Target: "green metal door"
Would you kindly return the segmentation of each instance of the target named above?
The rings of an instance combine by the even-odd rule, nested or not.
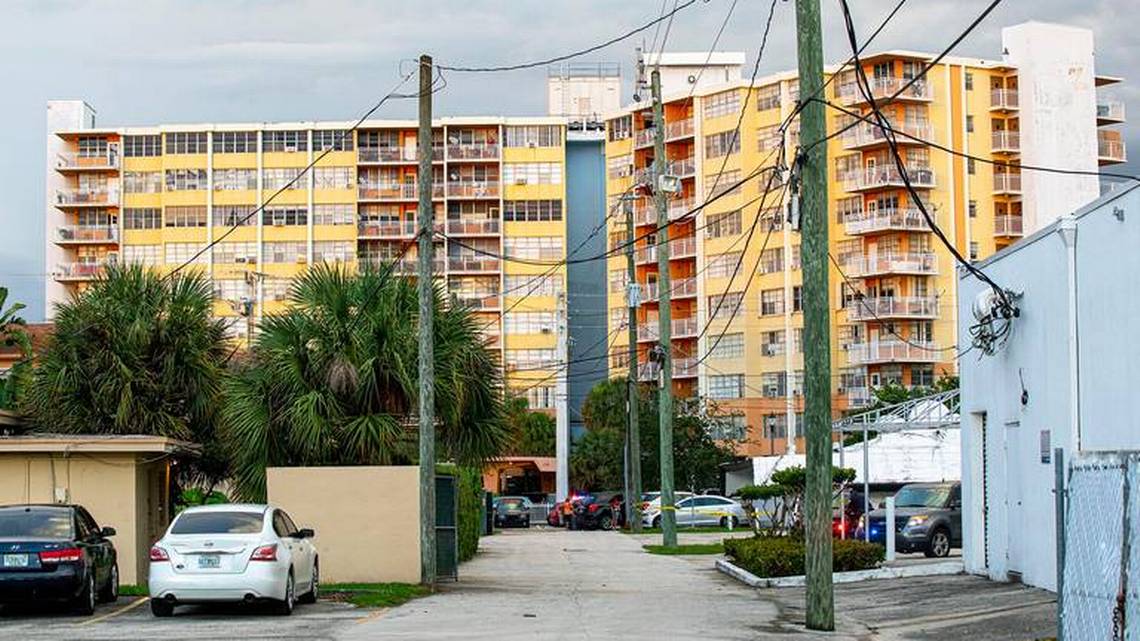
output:
[[[458,576],[457,490],[456,477],[448,475],[436,475],[436,578],[457,580]]]

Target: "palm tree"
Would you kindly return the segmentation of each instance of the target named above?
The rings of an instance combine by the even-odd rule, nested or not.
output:
[[[265,496],[265,467],[303,465],[411,464],[417,459],[417,433],[414,413],[418,396],[417,290],[407,279],[392,279],[371,268],[352,274],[340,267],[321,264],[300,275],[291,287],[289,311],[265,318],[248,363],[228,381],[224,423],[225,440],[230,449],[236,490],[246,499],[259,499]],[[438,288],[434,296],[435,397],[440,458],[477,465],[501,452],[507,432],[503,422],[501,377],[497,360],[484,346],[474,317],[464,308],[446,305]]]
[[[20,303],[14,303],[5,310],[9,290],[0,286],[0,344],[7,348],[16,347],[22,356],[0,380],[0,409],[7,410],[14,409],[21,395],[26,382],[30,365],[31,351],[31,341],[25,329],[26,321],[17,314],[27,306]]]
[[[212,292],[209,282],[200,274],[182,272],[166,278],[137,265],[117,266],[109,266],[106,276],[55,309],[55,331],[40,354],[22,406],[35,428],[61,433],[159,435],[200,444],[207,450],[198,470],[216,478],[223,470],[217,458],[210,455],[227,350],[224,323],[212,317]]]

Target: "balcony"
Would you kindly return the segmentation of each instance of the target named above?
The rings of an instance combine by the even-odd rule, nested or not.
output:
[[[873,402],[873,396],[871,390],[866,387],[850,387],[846,389],[846,396],[849,407],[854,408],[866,407]]]
[[[691,118],[688,119],[667,123],[665,127],[665,138],[666,142],[692,137],[694,134],[694,120]]]
[[[634,144],[635,148],[639,148],[652,146],[654,143],[654,137],[656,129],[653,126],[648,128],[637,131],[634,136]]]
[[[475,310],[485,310],[492,311],[501,308],[501,297],[497,294],[470,294],[462,295],[456,294],[456,301],[468,309]]]
[[[1009,130],[992,131],[992,151],[996,153],[1017,153],[1020,148],[1020,138],[1019,131]]]
[[[399,201],[418,200],[418,184],[384,183],[361,183],[358,188],[358,196],[359,200],[388,201]],[[444,193],[443,185],[433,181],[432,190],[433,199],[443,198]]]
[[[418,148],[402,147],[386,147],[382,148],[358,148],[358,163],[363,164],[409,164],[418,162]],[[443,162],[443,145],[433,145],[432,149],[433,155],[433,162]]]
[[[691,338],[696,336],[698,332],[697,320],[696,317],[673,319],[671,322],[671,337],[674,339]],[[658,319],[652,318],[645,323],[638,326],[638,342],[651,342],[659,340],[659,326]]]
[[[902,176],[897,167],[892,164],[883,166],[867,168],[863,170],[850,173],[845,177],[844,186],[845,190],[851,192],[858,192],[889,188],[902,188],[906,186]],[[907,166],[907,174],[911,183],[917,189],[930,189],[935,187],[935,176],[932,168],[925,166]]]
[[[894,96],[911,80],[906,78],[886,77],[874,77],[868,79],[871,91],[871,96],[876,102],[894,97],[898,100],[905,100],[929,102],[933,99],[933,91],[931,85],[923,80],[918,80],[904,90],[896,97]],[[867,102],[858,84],[853,82],[838,85],[837,94],[843,104],[850,106]]]
[[[692,378],[697,376],[697,359],[693,357],[675,358],[673,361],[673,379],[686,378]],[[639,374],[638,376],[640,381],[654,381],[658,379],[660,372],[660,365],[656,362],[640,363],[638,370]]]
[[[634,204],[635,224],[640,225],[657,225],[657,216],[654,201],[648,197]],[[696,205],[696,200],[692,197],[667,200],[667,216],[670,221],[678,219],[690,212]]]
[[[497,219],[453,219],[447,221],[447,233],[455,235],[498,235],[500,232],[500,221]]]
[[[57,264],[56,268],[51,275],[56,281],[65,282],[69,282],[88,281],[93,280],[103,275],[107,262],[105,261],[100,261],[96,262],[74,262]]]
[[[993,192],[996,194],[1016,195],[1021,193],[1021,175],[1018,173],[995,173],[993,176]]]
[[[496,180],[491,181],[450,181],[447,185],[447,195],[449,198],[498,199],[500,192],[500,182]]]
[[[854,343],[847,346],[847,355],[849,362],[853,365],[865,365],[906,362],[914,363],[937,362],[942,356],[937,343],[918,341],[905,342],[898,340],[886,340],[863,343]]]
[[[1013,111],[1018,109],[1019,103],[1019,97],[1017,89],[996,88],[991,90],[991,98],[990,111]]]
[[[407,221],[380,221],[358,222],[358,236],[364,238],[410,238],[416,234],[417,222],[409,220]]]
[[[414,256],[401,260],[393,266],[393,272],[400,275],[413,276],[418,273],[418,261]],[[393,257],[362,257],[361,260],[371,265],[383,267],[389,264],[393,261]],[[436,256],[433,261],[433,274],[442,274],[445,268],[445,260]]]
[[[848,319],[852,321],[871,321],[885,319],[933,319],[938,317],[938,300],[934,297],[876,297],[859,299],[848,305]]]
[[[118,152],[109,152],[98,155],[84,155],[74,152],[64,152],[57,155],[56,164],[56,169],[62,172],[87,170],[96,171],[114,171],[120,167],[120,160]]]
[[[860,235],[891,231],[930,231],[930,227],[918,207],[908,207],[903,209],[893,208],[880,208],[873,211],[859,212],[845,216],[844,220],[845,232],[849,235]]]
[[[111,225],[78,225],[76,226],[62,226],[57,228],[57,237],[54,242],[60,245],[93,244],[106,244],[118,242],[118,227]]]
[[[449,257],[447,262],[449,271],[454,272],[473,272],[477,273],[498,272],[500,263],[499,259],[490,257],[470,256],[464,257]]]
[[[697,283],[696,278],[682,278],[670,280],[670,297],[672,301],[681,298],[691,298],[697,296]],[[652,302],[658,300],[658,283],[654,282],[645,285],[645,302]]]
[[[854,150],[887,144],[887,137],[883,129],[878,126],[870,124],[862,124],[846,132],[841,138],[842,143],[845,149]],[[920,141],[930,140],[932,136],[932,129],[929,122],[902,122],[888,124],[896,133],[895,137],[898,144],[926,144]]]
[[[447,147],[447,160],[497,160],[500,156],[500,148],[498,143],[484,143],[472,143],[450,144]]]
[[[696,238],[691,236],[668,241],[669,248],[668,251],[670,260],[681,259],[695,256],[696,252]],[[657,245],[651,245],[638,249],[635,254],[635,260],[639,264],[653,263],[657,261]]]
[[[97,190],[72,190],[57,190],[56,207],[95,207],[118,206],[119,202],[119,191]]]
[[[900,254],[868,256],[854,256],[843,263],[843,271],[848,277],[859,278],[890,274],[933,275],[937,273],[937,262],[936,255],[932,252],[905,252]]]
[[[1125,105],[1122,101],[1116,100],[1103,100],[1098,102],[1097,107],[1097,125],[1117,124],[1125,122],[1126,116]]]
[[[995,236],[1008,237],[1021,237],[1023,234],[1023,220],[1021,215],[1007,214],[1000,214],[995,216]]]
[[[1127,160],[1125,144],[1119,131],[1098,131],[1098,159],[1100,165],[1114,164],[1126,162]]]

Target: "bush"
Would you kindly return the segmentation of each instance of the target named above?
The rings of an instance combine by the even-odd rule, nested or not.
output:
[[[759,577],[768,578],[803,575],[805,571],[805,545],[803,540],[797,537],[754,537],[748,538],[727,539],[723,541],[725,553],[736,565]],[[886,555],[883,546],[852,540],[834,540],[833,545],[833,569],[837,572],[871,569],[879,567]]]

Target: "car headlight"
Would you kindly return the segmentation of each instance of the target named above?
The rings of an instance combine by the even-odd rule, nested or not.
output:
[[[858,527],[862,528],[865,527],[865,516],[861,515],[858,520]]]
[[[924,515],[911,516],[906,525],[907,528],[918,527],[924,525],[928,520],[930,516]]]

